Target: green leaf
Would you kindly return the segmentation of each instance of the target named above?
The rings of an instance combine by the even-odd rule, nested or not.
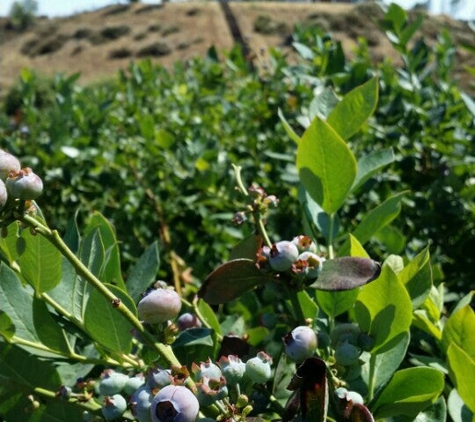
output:
[[[121,354],[130,352],[132,337],[130,331],[132,327],[126,318],[115,309],[111,303],[97,290],[93,288],[85,309],[84,322],[85,328],[91,338],[107,349]],[[136,314],[134,301],[123,291],[117,287],[112,285],[108,285],[109,290],[118,297],[121,301],[132,313]]]
[[[398,275],[399,280],[405,285],[411,298],[414,310],[415,309],[424,302],[430,293],[432,285],[432,272],[430,262],[430,257],[429,248],[427,247],[410,261]]]
[[[414,417],[433,403],[439,396],[442,392],[445,384],[443,373],[433,368],[421,367],[400,370],[396,372],[377,400],[372,409],[375,419],[388,417],[405,415],[410,417]]]
[[[237,259],[242,259],[242,258],[251,260],[255,262],[256,261],[257,253],[259,249],[262,245],[262,238],[260,235],[252,234],[251,235],[243,239],[236,245],[232,248],[230,255],[230,261]]]
[[[158,146],[166,150],[171,148],[175,141],[175,139],[172,134],[164,129],[161,129],[156,131],[155,136],[155,141]]]
[[[395,157],[392,148],[382,150],[374,151],[360,158],[357,163],[358,171],[352,187],[352,191],[356,191],[368,180],[375,174],[379,172],[383,167],[395,161]]]
[[[61,267],[62,257],[59,251],[44,237],[40,235],[34,235],[28,230],[23,230],[21,236],[17,241],[25,243],[22,247],[17,260],[20,267],[22,277],[34,288],[37,293],[45,292],[55,287],[61,281]]]
[[[104,250],[106,251],[104,266],[101,270],[100,278],[104,283],[108,283],[116,285],[123,290],[127,290],[122,277],[120,258],[120,253],[115,233],[115,231],[109,221],[100,213],[94,213],[85,231],[84,235],[87,236],[97,230],[100,234]]]
[[[318,307],[314,300],[312,299],[306,291],[302,290],[297,293],[297,299],[299,303],[304,316],[307,319],[315,320],[317,316],[318,311]]]
[[[462,308],[451,315],[445,324],[442,335],[442,346],[444,351],[447,352],[451,344],[454,344],[461,348],[464,352],[468,354],[471,359],[475,360],[475,313],[469,305],[467,305]]]
[[[448,347],[447,356],[449,367],[449,374],[452,381],[454,383],[458,393],[472,413],[475,413],[475,396],[473,393],[473,381],[475,378],[475,360],[468,354],[474,350],[466,351],[454,342]]]
[[[388,254],[400,254],[404,251],[407,242],[406,238],[400,229],[393,226],[390,225],[383,227],[375,233],[374,237],[383,244]]]
[[[354,89],[343,97],[343,98],[336,106],[327,119],[327,123],[340,135],[342,139],[347,140],[358,131],[374,112],[378,99],[378,80],[376,77],[371,79],[362,85]]]
[[[351,234],[349,234],[350,244],[350,256],[354,257],[369,258],[370,258],[368,254],[359,241]]]
[[[60,327],[54,320],[48,310],[44,302],[34,296],[33,292],[29,286],[23,286],[14,272],[3,263],[0,266],[0,310],[8,316],[15,329],[14,338],[25,340],[33,345],[44,346],[51,350],[45,354],[68,354],[69,350],[67,342],[63,331]],[[11,332],[11,328],[8,328],[8,321],[6,321],[7,325],[7,331]]]
[[[380,264],[370,259],[354,257],[342,257],[340,258],[326,260],[322,265],[322,269],[318,277],[309,287],[330,291],[338,291],[354,289],[372,281],[379,276],[381,268]]]
[[[318,116],[324,119],[326,119],[335,108],[339,102],[339,100],[335,93],[333,88],[320,86],[317,93],[311,102],[309,108],[309,119],[312,120]]]
[[[179,335],[173,344],[173,350],[179,360],[185,365],[190,365],[194,362],[207,361],[210,357],[214,358],[216,347],[216,335],[215,331],[207,328],[191,328],[180,333]]]
[[[470,410],[463,401],[456,389],[452,389],[449,395],[448,400],[448,411],[450,416],[454,422],[473,422],[473,418],[475,415],[475,413],[471,412]]]
[[[409,332],[405,332],[397,335],[392,340],[388,342],[376,353],[371,353],[370,360],[366,362],[361,368],[361,375],[366,385],[372,385],[374,389],[374,394],[377,395],[382,387],[389,381],[404,359],[409,346],[410,338]]]
[[[408,331],[410,327],[412,318],[412,306],[411,301],[406,289],[399,281],[396,275],[388,265],[383,265],[380,276],[373,282],[364,286],[359,293],[355,306],[356,319],[362,330],[374,338],[375,342],[372,353],[376,353],[380,349],[387,343],[400,334]]]
[[[359,293],[358,289],[336,292],[317,290],[316,293],[316,299],[318,304],[326,315],[333,318],[337,316],[342,314],[352,308],[354,304]]]
[[[155,136],[155,125],[153,115],[154,114],[148,113],[144,114],[139,114],[136,116],[139,124],[140,133],[146,141],[153,141]]]
[[[312,122],[303,135],[297,149],[297,165],[300,181],[313,199],[330,215],[335,213],[344,203],[355,179],[357,169],[355,157],[341,137],[325,122],[317,117]]]
[[[19,223],[20,222],[16,221],[12,223],[7,227],[7,236],[3,237],[2,235],[0,238],[0,250],[7,260],[10,265],[11,265],[17,260],[18,256],[17,245],[19,234]]]
[[[210,327],[219,335],[223,334],[222,333],[221,326],[217,317],[212,308],[205,301],[200,299],[198,302],[198,308],[202,316]]]
[[[137,303],[141,297],[141,295],[151,284],[155,282],[160,266],[160,260],[158,242],[156,241],[150,244],[136,263],[132,268],[127,278],[127,289],[132,299]]]
[[[101,237],[101,233],[98,231],[94,231],[87,234],[83,239],[81,243],[79,253],[80,259],[93,275],[100,278],[101,269],[103,268],[105,257],[105,251],[103,243]]]
[[[254,261],[246,259],[237,259],[226,263],[214,270],[204,281],[197,295],[202,298],[211,305],[225,303],[237,298],[246,292],[256,287],[265,283],[268,279],[256,266]]]
[[[291,139],[297,144],[299,143],[300,139],[300,138],[289,124],[285,118],[281,109],[279,107],[278,112],[278,116],[280,119],[283,125],[285,131],[290,138]]]
[[[8,345],[4,343],[0,343],[0,379],[6,379],[15,384],[32,391],[36,388],[44,388],[49,390],[56,391],[61,384],[61,380],[56,370],[53,365],[46,361],[42,360],[14,345]]]
[[[11,319],[4,311],[0,311],[0,336],[2,336],[9,342],[10,342],[15,333],[15,327]]]
[[[379,230],[387,225],[397,217],[401,209],[401,201],[407,192],[401,192],[387,199],[379,206],[368,212],[353,232],[352,235],[357,238],[359,242],[363,245],[370,240],[373,235]],[[349,238],[341,247],[339,251],[340,255],[345,255],[349,254],[350,244]]]

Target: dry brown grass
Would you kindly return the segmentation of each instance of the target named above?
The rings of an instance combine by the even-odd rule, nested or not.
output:
[[[168,3],[164,6],[136,4],[128,5],[117,5],[65,18],[49,19],[39,19],[33,28],[19,34],[7,29],[7,19],[0,20],[0,95],[17,79],[21,69],[26,66],[46,75],[57,73],[81,73],[80,83],[87,83],[112,76],[120,69],[126,68],[132,59],[145,57],[169,67],[177,61],[204,55],[209,47],[215,46],[218,52],[232,49],[233,40],[218,3],[191,2],[187,3]],[[354,6],[347,4],[304,3],[230,3],[242,32],[251,49],[256,52],[272,47],[279,47],[290,51],[286,43],[294,24],[303,23],[318,25],[341,41],[345,52],[351,54],[360,35],[367,38],[374,61],[386,58],[397,60],[397,56],[387,40],[374,23],[380,13],[378,7],[369,5]],[[464,25],[445,17],[433,17],[425,19],[424,34],[433,43],[441,27],[448,27],[457,40],[474,43],[473,36]],[[460,51],[458,57],[460,69],[474,58]],[[262,55],[256,54],[257,65]],[[267,30],[263,27],[262,23],[267,23]]]

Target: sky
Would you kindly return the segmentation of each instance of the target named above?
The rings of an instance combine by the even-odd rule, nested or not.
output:
[[[50,16],[65,16],[84,11],[91,10],[113,4],[122,3],[126,3],[126,1],[112,0],[38,0],[39,7],[38,14]],[[475,0],[460,0],[460,4],[456,12],[455,17],[465,19],[475,20]],[[442,13],[449,13],[449,0],[430,0],[430,11],[435,14]],[[0,0],[0,16],[7,16],[15,0]],[[396,0],[395,2],[406,8],[410,8],[416,4],[419,0]],[[144,3],[159,3],[161,0],[140,0]],[[392,0],[383,0],[384,3],[390,3]]]

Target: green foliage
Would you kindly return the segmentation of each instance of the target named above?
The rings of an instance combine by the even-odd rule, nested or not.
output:
[[[38,8],[38,0],[22,0],[20,1],[15,1],[12,5],[9,14],[13,27],[18,30],[24,30],[33,24]]]
[[[43,170],[45,189],[35,215],[22,201],[12,200],[0,213],[2,236],[0,240],[0,378],[8,381],[0,386],[0,416],[7,421],[64,420],[100,419],[103,400],[88,380],[99,382],[104,368],[134,375],[159,367],[171,370],[175,382],[205,391],[194,364],[233,354],[247,360],[263,350],[274,363],[273,379],[256,387],[247,376],[223,398],[201,402],[201,413],[210,418],[246,420],[252,403],[254,415],[266,420],[402,420],[467,421],[475,414],[471,380],[475,377],[473,292],[466,294],[473,271],[470,243],[473,239],[473,101],[450,80],[451,47],[447,37],[431,50],[422,40],[412,43],[422,20],[410,22],[402,8],[390,6],[381,25],[404,61],[401,69],[387,63],[374,67],[363,50],[350,63],[338,42],[314,28],[296,28],[294,46],[304,60],[297,65],[289,65],[278,51],[272,52],[269,70],[261,76],[249,72],[244,58],[236,48],[221,63],[212,49],[208,57],[175,67],[171,73],[148,62],[135,63],[108,84],[81,88],[76,83],[78,75],[56,77],[51,83],[54,95],[40,107],[36,101],[39,86],[33,72],[24,71],[20,82],[22,119],[1,132],[8,150],[22,158],[22,163]],[[142,324],[138,319],[136,305],[159,277],[165,279],[182,296],[182,313],[192,311],[201,325],[179,331],[175,324]],[[308,279],[302,258],[287,271],[274,271],[267,263],[277,241],[307,234],[322,261],[319,276]],[[306,324],[318,333],[318,345],[313,356],[295,365],[286,357],[284,344],[293,328]],[[361,404],[333,395],[342,386],[362,396]],[[135,420],[130,408],[122,418]],[[63,395],[67,384],[73,393]]]

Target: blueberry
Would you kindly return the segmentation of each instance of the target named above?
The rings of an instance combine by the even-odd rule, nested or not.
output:
[[[314,279],[319,275],[322,269],[323,263],[326,259],[311,252],[307,251],[302,253],[298,256],[297,261],[302,261],[305,263],[304,268],[303,275],[308,278]]]
[[[43,190],[43,183],[40,177],[33,172],[30,168],[24,168],[17,172],[11,171],[8,176],[5,183],[8,193],[14,198],[25,200],[33,200],[40,196]]]
[[[104,371],[101,375],[101,380],[99,386],[99,394],[106,396],[111,396],[118,393],[122,391],[128,379],[127,375],[117,372],[111,369]]]
[[[160,288],[153,290],[140,300],[137,307],[138,314],[141,320],[147,323],[153,324],[158,323],[165,322],[174,318],[178,315],[181,308],[181,300],[179,295],[174,290]]]
[[[183,386],[170,385],[161,389],[153,399],[150,410],[152,419],[152,422],[192,422],[196,421],[199,411],[199,403],[197,398],[190,390]]]
[[[198,389],[197,398],[200,405],[206,407],[212,405],[215,401],[224,399],[228,394],[228,390],[224,376],[219,379],[210,379],[206,376],[205,376],[196,384]]]
[[[126,381],[123,389],[124,391],[127,395],[131,395],[140,387],[145,383],[145,379],[143,375],[141,374],[131,377],[129,377]]]
[[[271,368],[272,358],[264,352],[260,351],[256,357],[250,359],[246,362],[245,373],[251,380],[253,383],[260,384],[264,383],[271,378]]]
[[[3,150],[0,150],[0,178],[3,182],[6,180],[11,171],[17,173],[20,171],[21,167],[19,160],[11,154]]]
[[[151,388],[162,388],[170,384],[172,380],[171,371],[158,367],[156,368],[150,368],[147,373],[147,385]]]
[[[317,249],[315,242],[308,236],[304,235],[300,235],[293,238],[292,243],[293,243],[297,246],[299,253],[305,252],[308,251],[314,253],[316,253]]]
[[[345,366],[350,366],[358,362],[360,352],[358,348],[352,344],[347,342],[339,344],[335,350],[335,354],[334,355],[336,360],[338,364]]]
[[[223,375],[221,369],[209,359],[207,362],[201,362],[199,366],[195,363],[192,364],[192,370],[195,375],[195,380],[200,381],[203,377],[207,377],[210,379],[220,379]]]
[[[317,337],[315,331],[309,327],[305,326],[298,326],[289,333],[284,336],[283,339],[285,347],[285,354],[292,360],[299,363],[310,357],[314,354],[317,347]]]
[[[333,329],[330,335],[331,339],[332,346],[335,348],[339,343],[347,342],[352,344],[356,344],[361,333],[361,331],[358,325],[351,323],[342,323],[336,325]]]
[[[7,201],[8,197],[7,190],[3,180],[0,180],[0,210],[3,209]]]
[[[134,392],[130,398],[129,402],[131,409],[132,413],[136,419],[140,422],[151,422],[152,420],[150,410],[152,402],[154,396],[150,387],[143,385]]]
[[[291,242],[287,241],[281,241],[274,244],[271,249],[269,255],[269,263],[272,269],[276,271],[286,271],[291,269],[293,263],[297,260],[299,253],[296,245]]]
[[[178,324],[179,328],[183,331],[190,328],[199,328],[203,325],[202,324],[198,317],[194,314],[190,313],[183,313],[178,319]]]
[[[241,380],[245,372],[246,366],[241,360],[238,356],[230,355],[228,356],[223,356],[220,358],[218,363],[220,367],[228,385],[232,386],[238,384]]]
[[[113,396],[109,396],[105,397],[101,410],[103,415],[105,419],[113,421],[119,418],[125,411],[127,407],[127,403],[124,397],[119,394],[114,394]]]

